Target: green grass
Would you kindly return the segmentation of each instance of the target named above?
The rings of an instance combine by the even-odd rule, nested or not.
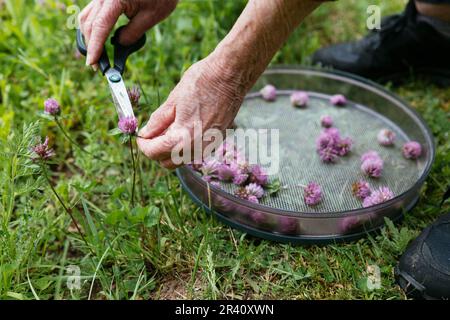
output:
[[[74,55],[74,31],[66,27],[67,14],[54,1],[48,0],[42,6],[26,0],[5,0],[0,11],[0,173],[0,299],[120,299],[197,298],[252,299],[263,298],[286,299],[405,299],[404,295],[394,282],[393,268],[408,242],[439,215],[448,211],[448,204],[439,209],[438,204],[450,180],[449,127],[450,90],[438,88],[418,80],[393,90],[420,112],[429,124],[436,139],[437,155],[432,171],[422,190],[420,202],[399,226],[387,225],[379,235],[348,244],[302,247],[257,240],[223,225],[194,205],[183,191],[172,173],[141,157],[142,175],[138,177],[137,198],[141,205],[132,211],[128,207],[131,175],[129,150],[108,132],[116,126],[116,116],[103,78],[85,67]],[[131,57],[126,75],[128,85],[141,83],[146,96],[137,112],[142,123],[158,105],[158,95],[164,100],[184,70],[210,52],[231,26],[245,5],[244,1],[182,1],[174,15],[148,33],[149,41],[144,50]],[[308,56],[322,45],[352,39],[365,33],[366,1],[343,0],[336,3],[323,5],[295,32],[273,61],[277,64],[309,64]],[[39,168],[25,156],[35,137],[49,135],[57,155],[51,165],[52,183],[72,209],[84,232],[89,248],[78,235],[70,219],[39,174]],[[51,96],[61,101],[64,125],[75,140],[87,150],[114,164],[99,160],[81,151],[65,139],[54,122],[39,116],[45,99]],[[382,289],[372,291],[365,289],[366,266],[374,264],[381,268]],[[70,290],[65,283],[71,279],[67,269],[71,264],[81,269],[81,290]],[[382,1],[383,15],[401,10],[405,1]]]

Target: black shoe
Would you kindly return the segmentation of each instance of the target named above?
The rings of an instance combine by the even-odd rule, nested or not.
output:
[[[398,283],[408,296],[418,299],[450,299],[450,212],[436,221],[422,232],[408,247],[400,259],[399,264],[395,270],[395,276]]]
[[[352,73],[378,81],[394,81],[403,78],[411,72],[429,74],[443,81],[443,85],[450,83],[450,39],[439,33],[427,23],[417,19],[417,12],[414,2],[410,1],[402,15],[389,16],[382,21],[380,30],[371,31],[366,37],[359,41],[333,45],[316,51],[313,57],[313,63]]]

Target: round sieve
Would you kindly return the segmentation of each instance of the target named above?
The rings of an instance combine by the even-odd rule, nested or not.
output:
[[[247,96],[235,120],[236,127],[244,129],[277,129],[279,133],[279,170],[271,179],[279,178],[282,189],[274,196],[265,196],[258,205],[238,198],[233,195],[236,186],[222,182],[220,188],[206,184],[197,173],[187,167],[180,168],[177,172],[184,188],[196,202],[228,224],[256,236],[279,241],[302,242],[324,242],[357,238],[382,226],[386,217],[396,221],[416,203],[419,190],[430,169],[434,156],[434,146],[431,134],[421,117],[404,102],[391,93],[376,84],[349,74],[311,69],[287,68],[268,69]],[[334,120],[333,126],[339,129],[342,136],[352,138],[354,144],[351,152],[334,164],[323,163],[316,152],[315,141],[321,130],[320,117],[329,114]],[[369,208],[362,208],[362,203],[351,193],[351,185],[362,178],[368,181],[372,188],[387,186],[394,192],[394,199]],[[365,177],[360,169],[360,155],[369,150],[376,150],[384,160],[383,176],[375,180]],[[312,207],[305,204],[303,198],[303,186],[313,181],[322,186],[323,200],[317,205]],[[402,144],[410,140],[418,141],[423,146],[423,155],[417,160],[408,160],[403,157],[401,151]],[[296,90],[307,91],[310,100],[305,108],[293,108],[289,100],[290,94]],[[394,146],[384,147],[377,144],[377,134],[384,127],[397,133]],[[263,101],[258,92],[266,83],[277,86],[277,99],[272,102]],[[344,106],[334,106],[328,101],[333,94],[344,94],[349,102]]]

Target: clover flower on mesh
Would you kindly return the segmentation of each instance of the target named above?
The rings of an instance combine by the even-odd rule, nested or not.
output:
[[[53,156],[55,155],[54,150],[50,148],[48,144],[49,143],[49,139],[46,135],[44,142],[43,143],[39,143],[32,147],[31,150],[34,153],[33,160],[44,160],[44,161],[49,159]]]
[[[344,138],[342,138],[337,141],[335,148],[339,156],[343,156],[347,155],[350,151],[353,143],[352,139],[348,137]]]
[[[124,117],[120,118],[118,124],[118,128],[123,132],[121,133],[130,134],[135,134],[135,133],[137,129],[137,119],[134,117]]]
[[[366,152],[361,156],[361,170],[367,175],[371,177],[377,178],[381,176],[384,165],[384,163],[380,156],[376,151],[371,150]]]
[[[247,200],[253,203],[259,203],[259,200],[256,196],[252,195],[248,195]]]
[[[316,140],[316,146],[317,150],[324,149],[329,147],[333,148],[333,147],[335,143],[335,138],[331,135],[323,131],[322,131]]]
[[[371,177],[376,178],[380,177],[382,173],[384,165],[383,160],[380,158],[370,158],[362,162],[361,166],[361,170],[367,175]]]
[[[264,190],[259,186],[255,184],[251,184],[244,187],[241,187],[234,192],[235,195],[240,198],[255,203],[259,203],[259,199],[264,195]]]
[[[377,140],[380,145],[384,146],[388,146],[393,145],[396,137],[396,133],[391,130],[387,129],[384,129],[380,130],[377,136]]]
[[[393,192],[387,187],[380,187],[379,189],[375,190],[372,191],[371,195],[365,198],[363,202],[363,207],[368,207],[382,203],[387,201],[393,198],[394,196]]]
[[[200,168],[201,174],[202,172],[203,177],[214,177],[217,173],[220,163],[214,158],[209,158],[204,161]]]
[[[239,188],[234,191],[234,195],[242,199],[247,200],[248,200],[248,196],[249,196],[246,189],[244,188],[246,187],[241,187]]]
[[[251,183],[246,186],[245,187],[246,191],[249,196],[254,196],[259,199],[263,197],[264,195],[264,189],[259,185],[255,183]]]
[[[265,86],[260,90],[260,93],[263,99],[267,101],[273,101],[275,100],[277,95],[277,91],[275,87],[272,85],[269,84]]]
[[[336,137],[328,132],[324,131],[322,131],[319,136],[316,140],[316,148],[320,158],[323,162],[331,163],[336,161],[338,156],[338,152],[335,147],[336,145]]]
[[[291,94],[290,99],[291,104],[296,107],[305,107],[309,100],[309,96],[306,92],[300,91],[295,91],[295,92]]]
[[[402,152],[405,158],[408,159],[416,159],[420,157],[422,152],[422,149],[421,144],[415,141],[411,141],[406,143],[405,143],[402,148]]]
[[[346,104],[347,104],[347,100],[345,96],[341,94],[335,94],[337,95],[333,95],[330,99],[330,103],[337,106],[342,106]]]
[[[318,152],[319,156],[322,161],[328,163],[333,163],[337,161],[339,155],[337,150],[333,147],[328,147],[318,150]]]
[[[243,185],[248,179],[248,174],[244,173],[243,173],[239,171],[233,178],[232,180],[233,184],[238,185]]]
[[[364,181],[365,180],[361,180],[352,184],[352,191],[355,196],[360,199],[363,200],[371,194],[371,190],[369,185],[368,182]]]
[[[325,115],[320,118],[321,127],[328,128],[332,127],[333,123],[333,121],[332,117],[328,115]]]
[[[251,165],[248,162],[244,157],[239,157],[235,160],[238,167],[239,167],[240,173],[247,174],[251,173],[250,172]]]
[[[268,177],[267,173],[265,169],[259,165],[252,165],[249,171],[249,182],[251,183],[255,183],[259,185],[263,186],[267,185],[268,181]]]
[[[251,202],[258,203],[260,198],[264,197],[264,191],[263,186],[268,184],[268,179],[266,171],[260,165],[250,165],[243,155],[239,153],[234,143],[229,141],[225,141],[214,151],[214,156],[201,164],[196,166],[191,164],[190,167],[202,174],[202,178],[209,183],[230,182],[240,187],[234,193],[237,197],[247,200]]]
[[[316,149],[318,153],[320,158],[323,162],[332,163],[336,161],[339,157],[344,156],[350,152],[352,145],[352,141],[349,137],[342,138],[338,129],[336,128],[328,128],[323,130],[322,130],[320,134],[316,140]]]
[[[59,114],[60,114],[60,106],[58,102],[54,99],[52,98],[48,98],[50,99],[45,100],[44,105],[44,112],[47,114],[55,116]]]
[[[239,173],[239,167],[234,163],[233,163],[229,165],[223,163],[219,165],[217,169],[217,173],[218,179],[224,182],[228,182],[233,181],[234,177],[238,175]]]
[[[307,205],[312,206],[317,205],[322,199],[322,191],[320,185],[314,182],[310,182],[304,189],[304,200]]]

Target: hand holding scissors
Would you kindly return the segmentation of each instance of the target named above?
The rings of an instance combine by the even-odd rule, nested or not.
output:
[[[107,79],[115,106],[120,119],[126,117],[134,117],[134,112],[122,77],[125,67],[126,61],[129,55],[143,47],[146,41],[146,37],[145,34],[134,43],[127,46],[121,45],[119,42],[119,36],[123,27],[119,27],[116,31],[113,37],[111,38],[111,42],[114,47],[114,66],[111,66],[109,58],[105,46],[98,62],[99,67],[102,73]],[[86,55],[87,51],[83,35],[78,28],[76,37],[77,41],[77,47],[81,54]]]

